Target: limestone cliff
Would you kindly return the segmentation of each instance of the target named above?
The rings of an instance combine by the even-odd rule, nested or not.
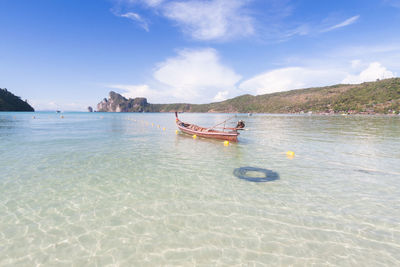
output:
[[[146,112],[151,111],[151,105],[147,103],[147,98],[138,98],[130,99],[132,98],[127,99],[121,95],[112,91],[110,91],[108,99],[104,98],[97,106],[97,111],[102,112]]]

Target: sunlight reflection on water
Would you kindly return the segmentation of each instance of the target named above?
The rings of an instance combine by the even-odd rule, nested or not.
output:
[[[251,264],[288,265],[400,265],[400,149],[400,117],[262,115],[238,115],[235,120],[244,119],[249,130],[241,133],[239,143],[224,146],[222,141],[202,139],[175,133],[174,114],[136,114],[64,113],[62,120],[57,114],[36,112],[34,120],[31,113],[0,113],[0,266],[41,264],[51,266],[62,264],[73,265],[97,264],[154,265],[219,265]],[[234,177],[233,172],[242,165],[271,170],[279,174],[280,179],[266,183],[253,183]],[[206,126],[213,125],[227,118],[230,114],[193,114],[185,113],[180,115],[182,120]],[[290,161],[285,154],[287,150],[295,151],[295,157]]]

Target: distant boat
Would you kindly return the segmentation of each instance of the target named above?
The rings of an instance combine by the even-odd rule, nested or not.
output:
[[[56,110],[56,113],[60,113],[61,111],[60,110]]]
[[[252,116],[253,114],[252,113],[248,113],[248,116]]]
[[[244,130],[245,125],[243,121],[240,120],[235,128],[227,127],[216,127],[220,125],[228,120],[209,128],[198,126],[194,124],[182,122],[178,117],[177,111],[175,112],[176,120],[176,124],[179,129],[184,133],[191,135],[195,135],[199,137],[210,138],[224,140],[233,142],[237,142],[237,139],[239,134],[238,130]],[[220,129],[222,130],[215,130]]]

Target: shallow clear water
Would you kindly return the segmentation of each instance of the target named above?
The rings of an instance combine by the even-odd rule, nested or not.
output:
[[[0,266],[31,266],[37,264],[48,266],[103,266],[107,264],[125,266],[191,265],[291,265],[389,266],[400,265],[400,117],[339,116],[239,115],[235,120],[244,119],[250,130],[242,132],[239,143],[224,146],[222,141],[195,139],[189,136],[175,133],[174,114],[37,113],[0,113]],[[234,169],[248,166],[269,169],[279,174],[280,180],[256,184],[233,176]],[[226,114],[185,114],[180,114],[181,120],[210,126],[232,115]],[[293,159],[287,158],[285,153],[288,149],[297,153]]]

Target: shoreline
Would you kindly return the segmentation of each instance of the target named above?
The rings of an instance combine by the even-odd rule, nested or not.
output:
[[[300,112],[292,113],[265,113],[261,112],[259,113],[255,112],[251,113],[235,112],[186,112],[188,111],[182,113],[201,114],[239,114],[251,116],[254,115],[304,115],[313,116],[317,115],[322,116],[381,116],[396,117],[400,117],[400,113],[369,113],[363,112],[359,113],[355,112],[351,113],[332,113],[324,112],[298,113]],[[93,112],[81,111],[62,111],[62,113],[98,113],[102,114],[107,113],[115,114],[119,113],[124,114],[142,114],[140,113],[148,114],[165,113],[169,113],[173,114],[175,111],[155,112],[120,112],[98,111]],[[0,111],[0,114],[9,113],[31,113],[29,114],[36,113],[54,113],[55,115],[59,114],[54,111],[40,110],[35,111]]]

